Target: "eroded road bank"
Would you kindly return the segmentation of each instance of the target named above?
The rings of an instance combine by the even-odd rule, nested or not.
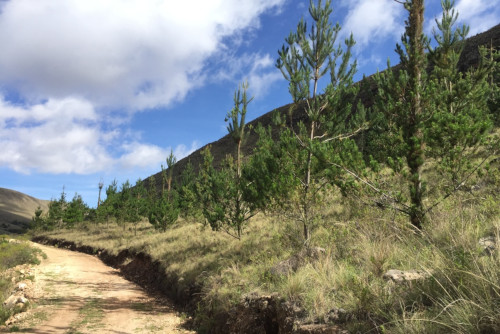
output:
[[[147,294],[142,288],[135,284],[122,278],[117,270],[107,266],[94,256],[37,244],[35,245],[44,251],[47,257],[40,265],[35,267],[35,286],[33,308],[25,319],[15,324],[20,331],[32,333],[164,333],[195,333],[184,328],[184,321],[182,316],[175,312],[171,305],[166,301]]]

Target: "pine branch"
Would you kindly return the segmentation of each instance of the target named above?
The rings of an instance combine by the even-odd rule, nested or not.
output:
[[[449,197],[465,185],[465,183],[471,176],[475,174],[478,169],[492,156],[498,152],[495,151],[490,153],[487,157],[483,159],[483,161],[479,164],[461,181],[457,183],[453,189],[446,194],[439,200],[436,202],[425,211],[425,214],[429,213],[431,210],[440,204]]]

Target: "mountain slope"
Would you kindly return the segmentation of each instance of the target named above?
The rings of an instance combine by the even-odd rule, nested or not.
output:
[[[0,188],[0,234],[11,233],[21,233],[28,225],[34,215],[35,211],[39,205],[46,213],[49,201],[45,200],[40,200],[20,192],[4,188]]]
[[[479,47],[485,46],[500,50],[500,23],[489,30],[469,38],[465,42],[466,44],[459,63],[459,67],[461,71],[465,71],[469,68],[478,64],[480,60]],[[201,153],[206,146],[211,146],[211,152],[214,158],[214,165],[218,167],[227,154],[235,154],[236,147],[231,137],[228,134],[220,139],[204,146],[176,163],[174,167],[173,176],[174,180],[178,179],[181,173],[190,161],[196,171],[199,165],[202,161]],[[272,113],[277,112],[286,115],[292,105],[290,104],[278,108],[259,117],[248,123],[248,128],[256,128],[258,124],[265,126],[272,125]],[[371,77],[367,77],[365,82],[358,82],[362,85],[366,84],[368,88],[368,92],[361,89],[359,98],[367,108],[373,104],[372,97],[377,89]],[[247,139],[242,148],[243,155],[247,155],[251,153],[258,139],[255,131],[250,131]],[[294,110],[293,119],[296,123],[307,118],[303,109],[299,107]],[[154,178],[158,190],[162,187],[161,172],[159,172],[145,179],[147,187],[150,179]],[[400,66],[397,65],[392,68],[396,69]]]

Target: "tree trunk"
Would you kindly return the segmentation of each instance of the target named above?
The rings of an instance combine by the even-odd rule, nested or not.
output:
[[[416,228],[421,229],[425,218],[425,212],[423,202],[423,191],[421,179],[421,169],[424,159],[424,142],[423,133],[421,127],[423,109],[421,92],[423,88],[422,79],[422,72],[425,67],[425,56],[423,36],[424,8],[424,0],[412,0],[409,15],[409,25],[407,31],[409,39],[409,55],[408,71],[410,79],[410,91],[412,95],[406,138],[406,142],[409,148],[407,155],[407,161],[410,172],[410,193],[411,203],[410,218],[411,222]]]
[[[237,172],[238,180],[241,176],[241,141],[240,139],[237,143]]]

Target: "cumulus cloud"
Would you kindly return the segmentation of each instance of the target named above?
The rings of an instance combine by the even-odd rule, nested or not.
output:
[[[474,35],[478,33],[486,30],[496,25],[500,22],[500,1],[496,0],[492,1],[490,0],[459,0],[456,4],[456,9],[459,14],[459,20],[467,23],[470,27],[470,35]]]
[[[104,130],[101,122],[97,122],[97,115],[91,104],[87,101],[75,98],[53,99],[29,107],[17,106],[0,97],[0,159],[0,165],[4,165],[18,172],[27,174],[33,171],[37,172],[57,174],[88,174],[110,170],[116,167],[127,170],[137,169],[160,165],[170,151],[170,149],[160,147],[135,141],[129,142],[123,140],[134,135],[122,133],[119,129],[113,127],[109,130]],[[180,145],[174,149],[174,154],[180,159],[198,148],[198,143],[194,142],[189,150],[185,145]]]
[[[204,62],[223,46],[225,38],[246,29],[259,27],[259,14],[283,4],[284,0],[258,0],[250,1],[228,0],[211,1],[143,0],[116,0],[98,1],[76,0],[12,0],[4,3],[0,16],[0,44],[2,48],[0,55],[0,66],[1,80],[18,89],[26,96],[35,99],[48,97],[59,98],[77,94],[90,101],[96,106],[129,107],[133,109],[141,109],[167,105],[184,98],[187,92],[201,83]]]
[[[191,90],[206,83],[207,71],[206,64],[242,41],[241,34],[258,28],[260,14],[273,9],[278,11],[285,0],[198,0],[188,1],[166,0],[112,0],[100,1],[78,0],[0,0],[0,88],[6,87],[21,99],[10,99],[0,95],[0,164],[22,173],[36,172],[89,174],[109,170],[115,167],[130,169],[158,165],[164,160],[170,149],[142,142],[139,135],[127,133],[126,129],[134,112],[152,108],[167,107],[183,99]],[[274,78],[265,73],[269,65],[266,57],[255,56],[252,63],[247,63],[249,79],[255,90],[264,89]],[[189,147],[180,144],[174,151],[179,160],[200,146],[195,142]]]
[[[342,1],[341,4],[349,9],[345,19],[342,30],[343,34],[348,34],[352,32],[357,43],[361,48],[371,43],[386,39],[388,36],[396,38],[400,37],[404,29],[402,24],[403,20],[404,10],[403,6],[391,0],[362,0],[358,1]]]
[[[245,54],[239,57],[231,56],[226,55],[223,59],[225,66],[216,73],[213,77],[213,81],[226,80],[235,81],[236,84],[248,80],[250,93],[258,99],[264,97],[269,89],[274,83],[282,78],[280,71],[275,68],[275,60],[268,54],[252,53],[254,54]]]
[[[144,167],[144,168],[153,166],[158,168],[161,164],[165,165],[165,158],[169,155],[171,150],[178,161],[179,160],[187,156],[199,148],[199,143],[195,140],[188,149],[187,145],[181,144],[174,148],[162,148],[155,145],[149,145],[137,142],[127,143],[122,146],[122,148],[126,153],[119,158],[117,162],[121,168],[130,169],[138,167]]]
[[[82,101],[74,98],[56,99],[51,99],[42,104],[37,104],[27,108],[10,104],[0,97],[0,146],[4,149],[0,150],[0,165],[6,165],[18,172],[27,173],[34,169],[41,172],[58,173],[77,173],[81,174],[90,173],[103,169],[113,161],[105,148],[105,143],[101,135],[102,131],[96,121],[96,115],[91,105],[86,101]],[[109,133],[107,137],[112,137]]]

